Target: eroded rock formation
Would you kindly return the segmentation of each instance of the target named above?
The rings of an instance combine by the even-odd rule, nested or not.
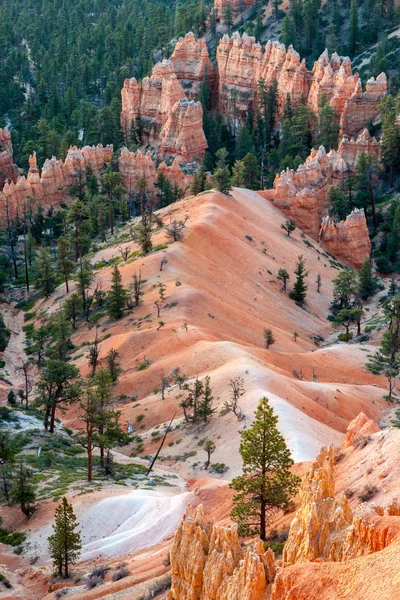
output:
[[[348,264],[358,268],[370,254],[371,248],[368,230],[364,213],[355,209],[344,221],[337,223],[324,216],[326,209],[327,193],[330,185],[337,185],[345,178],[353,173],[358,156],[363,152],[371,152],[380,160],[380,144],[365,130],[356,138],[343,137],[337,151],[331,150],[328,154],[322,146],[317,150],[313,149],[304,164],[300,165],[296,171],[288,169],[275,177],[273,196],[274,203],[292,218],[307,233],[313,237],[322,240],[323,246],[333,254]]]
[[[383,599],[387,600],[399,597],[392,593],[396,586],[400,545],[400,502],[395,498],[385,508],[365,501],[353,512],[344,493],[335,498],[335,454],[332,446],[323,448],[303,481],[300,496],[300,506],[291,524],[288,539],[284,547],[283,560],[275,563],[271,550],[264,553],[260,540],[244,554],[238,539],[236,527],[218,527],[206,520],[201,505],[193,515],[186,515],[178,528],[171,552],[172,585],[168,600],[286,600],[335,599],[340,597],[361,600],[373,600],[377,593],[358,592],[360,583],[354,575],[361,571],[366,577],[374,563],[383,565],[392,584]],[[348,439],[361,435],[367,430],[371,435],[379,428],[361,413],[348,427]],[[385,562],[385,558],[390,552],[394,559]],[[359,452],[352,448],[344,452]]]
[[[275,79],[278,85],[278,95],[279,113],[281,115],[288,93],[295,108],[303,97],[309,106],[316,114],[322,94],[326,96],[339,118],[342,133],[351,136],[360,132],[370,120],[374,120],[378,114],[378,106],[387,89],[386,77],[382,72],[376,80],[372,78],[368,80],[364,93],[358,73],[352,74],[350,58],[339,57],[335,52],[330,58],[326,50],[314,65],[312,71],[307,70],[305,63],[291,45],[287,50],[283,44],[269,41],[264,48],[251,37],[244,33],[241,37],[236,31],[231,37],[224,35],[217,49],[217,58],[219,81],[219,106],[223,116],[232,118],[233,109],[240,123],[246,120],[248,112],[255,109],[257,83],[261,77],[269,87]]]
[[[320,237],[323,241],[323,247],[333,254],[340,260],[358,269],[371,254],[371,244],[364,211],[360,209],[355,209],[347,217],[344,221],[336,222],[328,217],[323,220],[320,232]]]
[[[123,148],[118,160],[122,183],[129,195],[137,187],[137,183],[140,178],[145,178],[147,187],[145,192],[152,197],[156,192],[155,184],[157,180],[158,175],[162,174],[173,183],[177,184],[183,192],[187,192],[194,176],[184,173],[177,158],[170,167],[163,161],[157,168],[149,151],[143,154],[139,149],[135,152],[131,152]]]
[[[121,122],[126,139],[130,138],[135,127],[138,128],[138,120],[140,120],[140,126],[143,142],[152,145],[163,158],[170,156],[177,157],[184,162],[189,162],[203,159],[207,144],[202,125],[203,111],[200,103],[187,99],[183,88],[174,71],[174,63],[170,60],[165,60],[154,66],[151,77],[144,78],[140,85],[135,78],[125,80],[122,92],[122,105]],[[180,70],[180,74],[187,76],[188,72],[184,71],[182,61],[176,61]]]
[[[32,155],[29,160],[29,169],[27,177],[19,177],[16,182],[6,183],[0,193],[0,218],[4,219],[6,215],[6,206],[7,204],[10,218],[14,218],[17,212],[21,215],[23,210],[23,206],[28,197],[33,198],[36,203],[40,203],[44,209],[59,205],[66,200],[69,187],[78,184],[80,179],[85,177],[85,171],[89,166],[96,175],[100,174],[111,160],[113,152],[113,147],[100,145],[79,149],[75,147],[70,147],[64,162],[59,160],[54,157],[45,161],[41,174],[37,166],[36,155]]]
[[[343,445],[344,448],[351,447],[357,439],[367,436],[371,435],[380,431],[379,427],[376,422],[368,417],[364,413],[360,413],[355,419],[351,421],[347,429],[345,441]]]
[[[16,166],[13,163],[13,151],[10,131],[6,128],[2,129],[0,127],[0,187],[2,187],[7,179],[15,181],[17,179],[18,173]]]
[[[174,68],[174,72],[179,80],[186,94],[189,99],[194,99],[199,90],[200,84],[205,78],[210,86],[213,86],[214,74],[214,69],[209,57],[207,46],[205,40],[197,40],[192,32],[188,32],[185,36],[180,38],[176,44],[174,51],[170,59]]]
[[[243,600],[259,600],[264,597],[269,583],[273,581],[275,574],[274,556],[271,550],[264,552],[261,540],[252,548],[248,548],[244,555],[239,542],[236,526],[226,527],[219,527],[205,518],[202,506],[199,506],[193,515],[186,515],[177,530],[171,553],[171,563],[172,583],[169,600]]]

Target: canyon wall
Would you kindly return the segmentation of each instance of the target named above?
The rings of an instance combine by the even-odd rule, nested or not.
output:
[[[111,160],[113,152],[113,147],[100,145],[79,149],[75,147],[70,147],[64,162],[59,160],[54,157],[45,161],[41,174],[38,168],[35,153],[29,158],[29,169],[27,177],[19,177],[16,182],[6,183],[0,193],[0,219],[6,219],[7,207],[10,218],[14,218],[18,214],[22,214],[24,204],[30,197],[36,204],[40,204],[46,209],[60,205],[67,199],[69,190],[73,185],[77,185],[80,179],[85,177],[85,171],[89,166],[96,175],[101,173]]]
[[[205,40],[196,40],[191,32],[178,40],[171,58],[155,65],[151,75],[140,83],[134,78],[126,79],[122,91],[122,103],[121,124],[126,139],[130,138],[133,130],[140,120],[143,135],[142,144],[154,147],[161,157],[177,157],[182,162],[203,159],[207,144],[202,127],[202,106],[194,102],[202,80],[207,80],[211,93],[212,107],[218,110],[223,120],[230,122],[232,128],[238,129],[248,118],[248,114],[255,111],[257,100],[257,82],[263,78],[267,87],[277,81],[278,119],[282,116],[288,94],[293,107],[297,107],[302,98],[316,114],[322,95],[326,96],[338,116],[342,135],[352,136],[361,132],[368,122],[377,118],[379,101],[385,95],[387,88],[386,76],[382,73],[377,78],[368,80],[364,92],[358,74],[352,74],[350,58],[339,57],[335,52],[330,58],[326,50],[309,71],[305,63],[291,45],[287,50],[282,43],[269,41],[263,46],[250,36],[236,32],[232,36],[224,35],[217,48],[216,56],[217,68],[213,70]]]
[[[2,129],[0,127],[0,189],[8,179],[15,181],[18,176],[18,172],[16,167],[13,163],[13,151],[10,131],[6,128]]]
[[[268,41],[264,48],[253,37],[235,32],[231,37],[224,35],[217,49],[217,59],[219,84],[218,93],[219,108],[223,116],[230,116],[233,110],[237,115],[239,124],[245,122],[248,113],[256,108],[257,83],[262,77],[268,88],[275,79],[278,86],[278,115],[282,115],[288,93],[293,107],[297,107],[302,97],[316,114],[322,94],[326,96],[340,121],[342,135],[355,135],[378,116],[378,104],[387,91],[386,75],[381,73],[376,80],[372,78],[368,80],[364,93],[358,73],[352,74],[350,58],[339,57],[335,52],[330,58],[326,50],[316,62],[311,71],[307,70],[305,63],[291,45],[287,50],[282,43]]]

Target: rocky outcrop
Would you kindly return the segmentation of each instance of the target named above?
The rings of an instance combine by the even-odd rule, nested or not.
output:
[[[320,237],[323,241],[323,247],[342,261],[358,269],[371,254],[371,244],[364,211],[360,209],[354,209],[352,212],[344,221],[336,222],[328,217],[323,220],[320,232]]]
[[[174,184],[176,183],[184,193],[188,190],[193,178],[192,174],[186,174],[180,165],[178,159],[174,160],[170,167],[163,161],[157,168],[149,151],[147,153],[143,153],[139,150],[132,152],[123,147],[118,162],[122,183],[129,195],[134,191],[140,178],[145,178],[146,182],[146,192],[150,197],[155,196],[156,191],[155,184],[159,175],[162,174]]]
[[[14,181],[17,179],[18,173],[16,166],[13,163],[13,151],[10,131],[6,128],[2,129],[0,127],[0,189],[8,179]]]
[[[275,177],[274,184],[274,194],[273,198],[274,204],[290,215],[305,232],[316,238],[318,234],[326,200],[328,186],[334,183],[333,178],[334,164],[331,153],[327,154],[322,146],[317,150],[313,149],[304,164],[300,165],[296,171],[288,169]],[[338,162],[335,154],[335,160],[336,168]]]
[[[19,177],[16,182],[6,183],[0,193],[0,218],[5,219],[7,204],[10,218],[14,218],[17,213],[22,214],[24,204],[28,197],[33,199],[37,204],[41,204],[45,210],[65,202],[68,196],[68,190],[83,178],[88,167],[98,176],[112,159],[113,147],[100,145],[79,149],[75,147],[70,147],[64,162],[53,157],[45,161],[40,175],[35,152],[29,159],[29,169],[27,177]]]
[[[335,499],[334,470],[334,450],[332,446],[322,449],[303,482],[300,494],[300,507],[290,526],[289,536],[284,548],[283,557],[284,563],[294,563],[320,560],[331,561],[342,561],[383,550],[398,537],[399,523],[397,518],[398,510],[398,502],[392,502],[387,508],[379,507],[366,503],[360,505],[354,515],[344,494]],[[361,414],[349,425],[348,434],[350,438],[356,431],[359,435],[365,426],[370,433],[380,429],[372,425],[365,415]]]
[[[373,154],[379,163],[381,156],[381,144],[375,139],[377,138],[371,136],[366,128],[365,128],[359,136],[351,138],[346,135],[343,136],[339,144],[337,153],[341,158],[346,169],[345,174],[355,172],[356,163],[359,156],[362,152]]]
[[[371,435],[380,431],[380,429],[376,422],[368,417],[364,413],[360,413],[355,419],[350,422],[347,429],[345,441],[343,445],[344,448],[351,447],[357,439]]]
[[[199,506],[193,515],[186,515],[177,530],[171,553],[171,564],[172,584],[168,599],[173,600],[258,600],[265,597],[268,584],[273,581],[275,574],[274,556],[271,550],[264,552],[261,540],[243,553],[239,542],[236,526],[226,527],[219,527],[205,518],[202,506]]]
[[[215,73],[209,57],[207,46],[205,40],[197,40],[191,31],[178,40],[173,53],[170,58],[170,60],[174,67],[174,71],[184,90],[186,95],[190,99],[194,99],[199,90],[200,83],[205,79],[212,88]]]
[[[332,560],[341,560],[337,556],[347,532],[348,528],[352,522],[352,512],[345,496],[341,495],[337,501],[334,497],[334,449],[332,445],[330,448],[323,448],[315,461],[303,482],[300,494],[300,507],[290,526],[289,536],[284,548],[283,557],[284,562],[291,563],[311,561],[321,558]]]
[[[350,58],[339,57],[335,52],[330,58],[326,50],[314,64],[312,71],[307,70],[305,63],[291,45],[287,50],[283,44],[268,41],[264,48],[251,37],[244,33],[241,37],[236,31],[231,37],[224,35],[217,49],[217,59],[219,83],[218,96],[219,107],[222,114],[227,119],[237,118],[239,124],[245,122],[248,113],[255,110],[257,83],[261,77],[269,87],[275,79],[278,87],[278,114],[281,115],[288,93],[295,108],[303,97],[310,108],[317,114],[320,99],[325,94],[340,120],[342,134],[351,136],[360,132],[370,120],[374,120],[378,114],[378,106],[387,89],[386,77],[383,73],[375,80],[370,78],[363,93],[358,73],[352,74]],[[236,116],[232,117],[232,110]]]
[[[337,185],[354,172],[356,161],[361,152],[370,152],[380,159],[380,144],[365,130],[356,138],[349,139],[346,135],[342,138],[337,151],[331,150],[328,154],[322,146],[317,150],[313,149],[304,164],[300,165],[296,171],[288,169],[274,178],[273,202],[291,218],[307,233],[313,237],[320,240],[326,249],[349,265],[359,268],[372,251],[364,212],[355,209],[344,221],[338,223],[324,216],[326,209],[327,193],[330,185]]]
[[[189,162],[203,159],[207,145],[202,124],[203,111],[200,103],[188,99],[180,82],[174,70],[174,62],[170,60],[165,60],[154,66],[151,77],[144,78],[140,85],[135,78],[125,80],[122,92],[122,103],[121,124],[127,139],[132,137],[132,132],[137,126],[138,115],[140,115],[142,141],[146,144],[150,144],[162,158],[177,157],[184,162]],[[190,61],[179,60],[181,53],[178,47],[178,57],[176,61],[180,74],[186,76],[190,75],[189,68]],[[193,78],[197,72],[199,77],[203,66],[193,69]]]
[[[387,79],[385,74],[381,73],[376,79],[371,78],[367,81],[365,90],[363,93],[361,82],[358,80],[355,88],[351,96],[346,100],[340,121],[341,128],[341,132],[350,136],[355,135],[369,123],[374,121],[378,115],[378,108],[380,101],[387,91]]]
[[[159,154],[163,159],[173,155],[185,162],[200,160],[204,157],[205,151],[208,146],[202,125],[203,115],[202,107],[200,102],[189,101],[185,97],[174,105],[164,126],[161,133],[161,142],[159,148]]]

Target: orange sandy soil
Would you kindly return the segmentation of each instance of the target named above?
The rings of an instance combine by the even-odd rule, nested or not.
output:
[[[123,425],[129,420],[143,439],[147,456],[154,452],[158,444],[152,441],[151,434],[155,427],[165,425],[175,413],[174,429],[171,433],[162,452],[160,467],[183,474],[194,494],[194,502],[204,502],[207,512],[219,521],[225,521],[231,507],[231,494],[227,482],[242,470],[239,449],[239,431],[248,426],[260,398],[267,394],[279,418],[279,425],[291,448],[296,461],[308,461],[315,457],[321,446],[331,442],[340,447],[348,422],[362,411],[379,422],[386,406],[383,399],[385,380],[372,375],[364,367],[368,353],[376,351],[372,345],[340,344],[317,348],[310,338],[315,333],[332,340],[332,327],[326,319],[332,296],[332,280],[338,273],[316,242],[297,229],[290,239],[281,228],[284,217],[270,202],[253,191],[234,189],[230,197],[213,192],[186,199],[159,211],[166,225],[172,219],[183,219],[188,216],[182,242],[168,243],[168,247],[120,266],[124,286],[130,286],[134,273],[140,269],[145,280],[143,304],[116,323],[103,316],[99,324],[99,337],[111,335],[100,344],[102,358],[112,347],[119,352],[123,371],[116,390],[116,397],[124,393],[128,399],[118,403]],[[162,376],[169,376],[177,367],[189,378],[210,376],[217,412],[208,424],[186,425],[181,407],[182,393],[175,384],[167,389],[164,402],[157,390]],[[139,556],[124,558],[132,567],[132,577],[111,585],[122,589],[165,572],[166,541],[158,547]],[[276,275],[282,266],[290,272],[289,290],[293,282],[295,263],[301,253],[309,270],[307,304],[302,310],[282,290]],[[221,417],[219,413],[229,396],[229,380],[237,376],[244,377],[246,392],[240,403],[245,419],[239,423],[232,413]],[[211,462],[225,463],[229,469],[225,475],[207,475],[203,467],[206,456],[198,442],[207,436],[218,445]],[[132,241],[98,250],[92,263],[119,255],[119,247],[138,248]],[[64,286],[60,286],[50,299],[35,306],[53,312],[60,307],[65,296]],[[95,331],[81,323],[72,340],[76,346],[94,339]],[[158,282],[166,286],[166,304],[177,303],[172,307],[164,307],[158,320],[154,302],[158,298]],[[106,267],[96,272],[96,283],[101,281],[103,290],[109,289],[112,267]],[[63,418],[63,423],[72,428],[80,427],[77,409],[71,408]],[[263,330],[266,326],[273,330],[277,342],[267,351],[263,344]],[[87,346],[76,350],[75,355],[85,354],[74,363],[87,375]],[[153,245],[167,243],[165,231],[161,228],[153,237]],[[80,596],[84,599],[106,597],[97,588]],[[195,451],[196,455],[177,463],[172,457]],[[136,370],[145,357],[153,362],[145,371]],[[315,280],[319,272],[322,278],[322,293],[317,293]],[[304,379],[300,380],[291,372],[302,370]],[[127,455],[133,450],[133,444],[121,450]],[[48,519],[53,515],[54,505],[48,507]],[[306,464],[296,466],[299,472],[305,472]],[[343,480],[339,487],[357,484]],[[140,424],[135,420],[139,414],[145,415]],[[292,338],[295,330],[300,334],[297,342]],[[157,331],[160,319],[166,324]],[[276,525],[286,526],[288,518]],[[161,259],[167,260],[160,271]]]

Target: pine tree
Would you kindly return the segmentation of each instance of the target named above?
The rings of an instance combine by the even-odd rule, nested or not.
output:
[[[382,122],[382,131],[383,135],[382,140],[382,160],[385,165],[389,167],[390,187],[393,187],[393,173],[399,157],[400,135],[400,129],[397,123],[397,113],[395,100],[390,94],[382,99],[379,108],[379,110]]]
[[[235,156],[235,160],[242,160],[249,152],[255,156],[256,156],[256,151],[254,145],[253,137],[249,126],[246,124],[240,128],[236,141]]]
[[[214,453],[216,449],[216,445],[215,444],[212,440],[208,439],[204,442],[203,450],[207,453],[207,460],[204,468],[207,470],[210,464],[211,458],[212,453]]]
[[[327,204],[328,213],[330,217],[336,220],[345,220],[348,215],[351,211],[350,203],[348,198],[341,188],[335,185],[328,186],[327,200],[326,204]]]
[[[367,207],[370,203],[372,214],[374,227],[377,228],[377,223],[375,209],[374,186],[379,169],[378,163],[376,158],[373,154],[362,152],[358,157],[356,164],[356,193],[355,200],[358,205],[364,207],[365,215],[367,218]]]
[[[10,493],[12,476],[12,472],[15,462],[15,458],[17,453],[17,449],[8,431],[0,430],[0,469],[1,474],[0,489],[1,493],[8,505],[10,504]]]
[[[231,187],[231,180],[229,170],[227,163],[228,153],[225,148],[221,148],[217,151],[216,155],[218,159],[217,166],[214,172],[212,178],[213,183],[217,189],[219,191],[225,194],[229,194]]]
[[[286,231],[288,237],[290,237],[292,232],[295,231],[296,227],[296,224],[294,220],[292,219],[288,220],[285,221],[285,222],[281,224],[281,228]]]
[[[42,247],[39,252],[37,264],[37,268],[36,285],[37,289],[46,297],[50,296],[55,289],[56,281],[55,274],[49,250],[47,247]]]
[[[108,314],[114,319],[119,319],[123,316],[126,303],[127,299],[127,290],[123,287],[122,282],[122,278],[119,270],[116,264],[113,269],[112,276],[112,282],[110,290],[108,296],[108,307],[107,305]]]
[[[320,101],[318,116],[319,120],[318,127],[318,144],[324,146],[327,152],[332,149],[337,149],[338,143],[339,130],[340,128],[339,121],[336,114],[325,95],[323,95]]]
[[[307,277],[308,273],[305,268],[305,263],[302,255],[300,255],[296,264],[296,268],[294,272],[296,276],[296,280],[291,293],[290,291],[289,297],[295,301],[298,305],[302,307],[305,301],[308,287],[305,283],[305,278]]]
[[[213,401],[212,390],[210,384],[210,378],[211,377],[207,376],[204,381],[203,395],[198,405],[198,415],[200,419],[207,423],[209,419],[217,410],[213,407]]]
[[[9,330],[6,326],[3,315],[0,311],[0,352],[4,352],[8,344],[9,339],[11,334]]]
[[[353,57],[357,49],[359,36],[358,15],[358,11],[357,0],[351,0],[350,12],[349,21],[349,33],[348,44],[349,54]]]
[[[69,283],[68,279],[73,267],[72,252],[70,246],[69,239],[63,236],[59,236],[57,243],[57,259],[58,265],[60,270],[63,274],[66,286],[67,294],[69,291]]]
[[[343,309],[337,312],[334,319],[333,323],[334,327],[344,327],[346,334],[346,342],[350,341],[349,340],[349,329],[352,323],[357,323],[360,330],[360,325],[361,319],[363,315],[363,310],[360,308],[352,308],[350,309]],[[360,331],[356,332],[360,334]]]
[[[76,530],[78,526],[72,505],[68,503],[65,495],[55,512],[55,524],[53,525],[54,533],[48,539],[50,556],[53,560],[55,566],[58,570],[59,575],[64,575],[67,579],[69,576],[69,567],[79,559],[82,546],[80,535]]]
[[[227,28],[229,34],[231,34],[233,25],[233,12],[232,7],[230,4],[226,4],[223,11],[223,20]]]
[[[334,288],[333,293],[333,300],[331,304],[331,311],[334,315],[338,310],[351,308],[356,304],[357,290],[357,276],[351,269],[345,268],[340,271],[335,279],[333,279]]]
[[[287,282],[290,278],[290,276],[287,270],[283,268],[280,268],[277,275],[277,279],[281,281],[282,281],[283,285],[282,290],[285,291],[286,291],[287,287]]]
[[[241,535],[259,535],[262,540],[266,540],[266,527],[275,512],[280,509],[287,509],[290,505],[292,496],[294,496],[300,483],[300,478],[290,473],[290,468],[293,464],[290,451],[287,447],[285,440],[277,428],[278,417],[274,415],[273,410],[265,396],[261,401],[255,413],[255,419],[249,428],[240,432],[241,440],[239,451],[243,461],[243,474],[233,479],[230,485],[236,493],[232,499],[235,505],[231,513],[231,518],[238,523],[238,530]]]
[[[386,398],[389,402],[392,402],[396,381],[400,372],[400,295],[398,294],[389,299],[385,304],[383,310],[387,325],[387,330],[384,332],[378,352],[374,356],[366,365],[369,370],[375,374],[383,373],[386,377],[388,381],[388,394]]]
[[[11,491],[10,499],[12,504],[18,504],[20,507],[24,515],[28,518],[33,514],[34,508],[34,504],[36,497],[35,491],[33,485],[28,481],[31,474],[24,466],[21,462],[20,464],[16,480],[16,481]]]
[[[373,295],[376,291],[378,286],[376,278],[372,274],[372,263],[371,258],[367,257],[364,262],[360,270],[359,274],[358,291],[362,299],[366,299]]]
[[[266,349],[270,349],[268,348],[275,343],[275,339],[272,330],[268,328],[264,328],[264,341]]]

